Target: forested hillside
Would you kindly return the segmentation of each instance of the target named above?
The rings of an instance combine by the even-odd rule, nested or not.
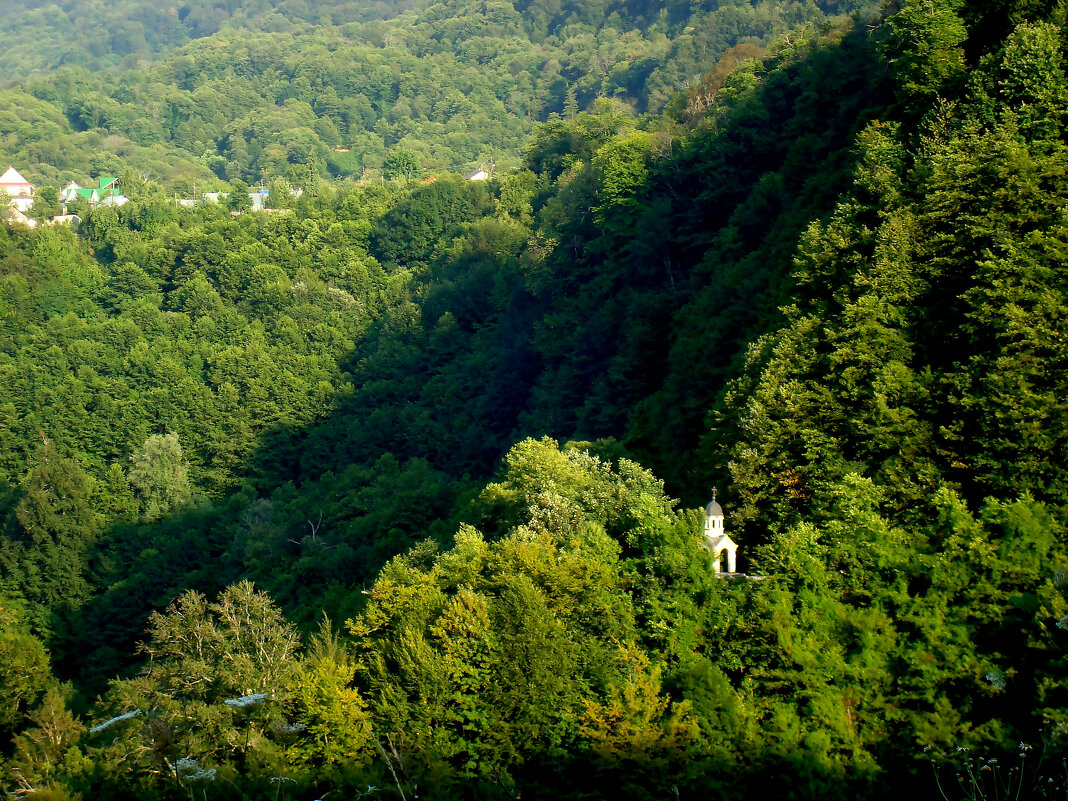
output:
[[[618,98],[638,109],[656,111],[740,43],[758,57],[776,37],[805,24],[822,24],[867,3],[761,0],[751,3],[510,3],[382,4],[305,2],[184,3],[177,9],[132,0],[120,3],[69,2],[65,11],[52,4],[33,11],[20,7],[0,12],[0,75],[34,74],[0,92],[0,137],[8,157],[35,184],[61,186],[88,173],[120,175],[125,167],[190,195],[195,181],[201,191],[280,178],[302,187],[339,177],[397,173],[397,163],[414,163],[420,174],[488,168],[516,169],[535,125],[555,113],[570,117],[599,97]]]
[[[151,63],[104,43],[84,67],[57,67],[59,53],[23,68],[48,70],[6,90],[11,107],[55,126],[6,140],[39,154],[35,173],[57,181],[82,166],[76,143],[106,140],[123,172],[124,207],[86,209],[80,228],[0,228],[0,780],[18,798],[739,798],[1064,798],[1068,727],[1068,462],[1068,227],[1068,22],[1057,3],[908,0],[871,12],[846,6],[498,5],[337,8],[294,3],[186,5],[153,28]],[[449,75],[464,103],[479,83],[527,71],[530,108],[496,85],[500,116],[454,114],[455,132],[501,149],[492,181],[449,174],[494,154],[438,135],[433,114],[393,114],[398,104],[422,102]],[[253,181],[258,170],[306,188],[296,200],[276,181],[272,213],[172,203],[183,180]],[[716,485],[744,575],[723,578],[704,542],[702,505]],[[602,60],[571,73],[556,48],[598,41]],[[326,118],[363,161],[344,166],[322,147]],[[127,122],[73,117],[74,99],[90,96]],[[73,4],[88,42],[112,12]],[[332,89],[341,110],[368,102],[373,121],[317,109]],[[370,166],[375,153],[395,178],[327,181]],[[396,81],[376,102],[369,87],[382,68]],[[151,106],[165,86],[187,116]],[[133,148],[118,128],[141,124],[146,137]],[[148,174],[146,153],[174,168]]]

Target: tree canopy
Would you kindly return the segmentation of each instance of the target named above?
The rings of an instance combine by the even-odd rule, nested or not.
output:
[[[1068,619],[1065,205],[1065,28],[1061,10],[1036,3],[767,4],[332,4],[186,3],[150,32],[119,26],[113,12],[145,27],[143,4],[84,7],[83,61],[20,50],[25,31],[0,14],[18,79],[0,93],[4,142],[38,155],[33,174],[61,186],[74,169],[119,176],[128,204],[83,208],[80,227],[0,225],[0,783],[13,797],[68,798],[625,798],[698,797],[869,798],[1064,793],[1045,767],[1066,756]],[[739,550],[739,570],[721,576],[699,512],[714,487]],[[231,190],[224,202],[175,203],[194,179]],[[31,1],[38,33],[63,16]],[[496,161],[488,181],[463,180],[465,170]],[[263,180],[266,210],[244,201]],[[87,162],[73,142],[101,144]],[[120,39],[92,39],[106,22]]]

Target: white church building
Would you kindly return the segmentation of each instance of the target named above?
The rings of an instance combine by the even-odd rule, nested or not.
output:
[[[704,545],[712,552],[716,565],[716,575],[722,577],[731,577],[738,576],[736,558],[738,545],[725,533],[723,509],[716,500],[716,491],[714,488],[712,501],[705,507]],[[723,558],[726,554],[726,570],[723,570]]]

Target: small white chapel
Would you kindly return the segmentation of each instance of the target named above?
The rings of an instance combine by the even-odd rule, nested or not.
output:
[[[714,487],[712,501],[705,507],[705,527],[704,531],[705,545],[712,552],[716,565],[716,575],[722,577],[731,577],[738,576],[736,558],[738,545],[725,533],[723,509],[716,499],[716,490]],[[724,572],[722,561],[726,553],[727,568]]]

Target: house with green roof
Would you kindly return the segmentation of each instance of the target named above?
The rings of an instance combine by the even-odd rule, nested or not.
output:
[[[118,178],[111,176],[100,176],[96,181],[97,186],[82,187],[73,181],[60,192],[60,200],[65,205],[77,199],[85,200],[90,206],[102,205],[117,206],[123,205],[129,200],[119,191]]]
[[[60,200],[65,205],[77,199],[82,199],[88,202],[90,206],[100,203],[100,195],[98,191],[95,187],[89,187],[83,188],[73,181],[60,192]]]

